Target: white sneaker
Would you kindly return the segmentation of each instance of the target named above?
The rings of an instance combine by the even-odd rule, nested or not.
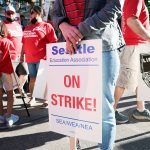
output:
[[[5,122],[5,117],[1,115],[0,116],[0,124],[6,123]]]
[[[15,123],[19,120],[19,116],[12,114],[11,115],[11,116],[7,118],[6,119],[6,124],[8,127],[12,127],[14,123]]]

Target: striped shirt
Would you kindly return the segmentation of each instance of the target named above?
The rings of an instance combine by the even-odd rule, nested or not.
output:
[[[83,20],[84,14],[84,8],[85,0],[64,0],[64,4],[68,19],[69,19],[69,23],[72,25],[76,26]]]

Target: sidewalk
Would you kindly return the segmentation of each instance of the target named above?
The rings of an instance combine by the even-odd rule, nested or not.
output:
[[[9,129],[7,128],[0,128],[0,150],[27,150],[31,149],[38,150],[69,150],[69,138],[63,135],[62,135],[52,132],[49,131],[48,114],[48,109],[40,109],[41,102],[37,100],[37,105],[34,107],[30,107],[29,110],[31,116],[29,117],[28,117],[22,101],[22,99],[18,98],[15,101],[14,108],[15,114],[19,114],[20,118],[19,122],[14,127]],[[118,110],[130,116],[130,122],[126,124],[123,124],[117,125],[117,130],[116,143],[114,149],[115,150],[150,150],[150,122],[141,122],[137,121],[131,117],[132,112],[135,108],[136,105],[135,98],[134,99],[122,100],[120,101],[119,108]],[[97,143],[94,143],[86,141],[80,140],[82,150],[99,150],[99,148],[97,148]],[[146,102],[146,107],[150,109],[150,102]]]
[[[132,116],[132,112],[136,107],[136,100],[135,98],[133,99],[124,100],[120,101],[119,107],[119,111],[123,112],[123,114],[128,115],[130,119],[129,123],[125,124],[123,124],[117,125],[117,131],[116,144],[114,150],[150,150],[150,142],[149,144],[150,138],[150,121],[141,121],[135,120]],[[146,104],[146,109],[147,107],[150,111],[150,101],[147,101]]]
[[[63,135],[58,134],[53,132],[50,132],[49,128],[48,117],[48,109],[41,109],[40,106],[42,103],[38,100],[36,106],[32,107],[29,108],[30,117],[28,117],[25,109],[23,103],[22,99],[17,97],[17,99],[15,99],[14,108],[14,113],[20,116],[20,119],[14,127],[9,129],[8,128],[0,127],[0,150],[27,150],[31,149],[38,150],[69,150],[69,138]],[[84,149],[88,148],[89,150],[94,148],[96,150],[97,144],[98,143],[91,143],[87,141],[81,141],[82,149]],[[29,99],[25,99],[26,103]],[[6,101],[3,103],[6,104]]]

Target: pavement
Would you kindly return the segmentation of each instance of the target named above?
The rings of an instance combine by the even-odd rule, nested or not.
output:
[[[3,126],[0,126],[0,150],[69,150],[69,138],[66,136],[57,133],[51,132],[49,128],[48,117],[48,109],[41,109],[40,106],[43,103],[39,100],[37,100],[36,106],[29,108],[30,117],[28,117],[21,98],[17,94],[14,104],[14,113],[20,116],[20,120],[16,125],[11,128],[7,128]],[[136,101],[134,95],[125,100],[125,98],[120,101],[118,110],[124,114],[130,116],[130,121],[125,124],[117,124],[117,132],[114,150],[150,150],[150,122],[146,121],[138,121],[132,118],[132,112],[136,107]],[[83,150],[99,150],[96,143],[91,142],[82,140],[80,140],[81,148]],[[150,108],[150,102],[146,102],[146,108]],[[28,98],[25,98],[26,103],[28,100]],[[6,105],[6,99],[3,104]]]
[[[125,124],[118,124],[117,127],[116,138],[114,150],[150,150],[150,142],[149,144],[150,138],[150,121],[140,121],[133,118],[132,115],[133,110],[136,108],[136,98],[132,98],[128,99],[124,99],[119,102],[119,108],[118,110],[124,114],[129,116],[129,122]],[[145,107],[150,110],[150,101],[146,101],[145,103]]]

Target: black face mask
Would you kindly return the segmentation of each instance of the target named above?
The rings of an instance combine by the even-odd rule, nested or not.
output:
[[[34,17],[30,22],[33,24],[35,24],[37,21],[36,17],[35,19]]]
[[[6,17],[7,21],[12,22],[16,20],[11,18],[7,18]]]

